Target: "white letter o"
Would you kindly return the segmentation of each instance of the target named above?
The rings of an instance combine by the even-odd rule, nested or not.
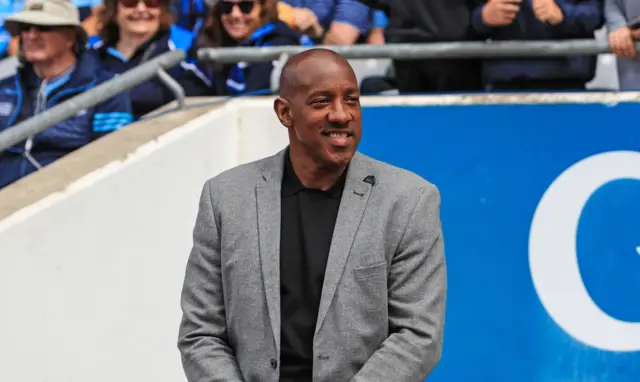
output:
[[[532,279],[539,298],[550,316],[562,329],[574,338],[592,347],[610,351],[627,352],[640,351],[640,323],[622,321],[608,315],[597,306],[586,290],[579,270],[576,246],[576,236],[580,217],[583,209],[592,194],[606,183],[623,178],[640,180],[640,153],[629,151],[619,151],[600,154],[589,157],[575,164],[562,173],[545,192],[535,211],[530,231],[529,244],[529,262]]]

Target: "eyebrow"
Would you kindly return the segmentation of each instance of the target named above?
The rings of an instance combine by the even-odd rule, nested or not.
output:
[[[326,89],[322,90],[319,90],[315,91],[308,95],[308,99],[318,96],[331,96],[334,94],[331,90],[327,90]],[[346,89],[345,90],[345,94],[350,95],[354,94],[359,92],[358,88],[350,87]]]
[[[317,90],[308,95],[308,99],[318,96],[331,96],[332,94],[332,92],[328,90]]]

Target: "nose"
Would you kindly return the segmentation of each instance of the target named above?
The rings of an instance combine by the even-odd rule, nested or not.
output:
[[[26,27],[22,30],[21,35],[24,37],[31,38],[35,38],[37,35],[39,31],[35,26],[30,26]]]
[[[344,125],[351,121],[352,117],[345,108],[343,103],[340,101],[335,101],[332,108],[327,116],[328,121],[334,124]]]
[[[242,17],[243,15],[238,4],[236,3],[233,4],[232,10],[230,14],[232,16],[238,18],[238,17]]]
[[[137,5],[136,6],[136,10],[141,11],[145,11],[147,9],[146,5],[144,1],[138,1]]]

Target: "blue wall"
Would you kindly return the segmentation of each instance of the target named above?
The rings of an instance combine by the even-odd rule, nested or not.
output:
[[[449,275],[448,306],[443,359],[429,381],[549,382],[565,381],[640,382],[640,351],[618,352],[587,345],[571,336],[552,319],[536,293],[529,266],[529,236],[534,213],[545,191],[563,171],[584,158],[611,151],[640,151],[640,105],[567,104],[555,105],[428,106],[422,107],[370,107],[364,109],[364,131],[360,151],[376,158],[416,172],[438,186],[442,195],[442,216]],[[576,239],[578,261],[583,282],[595,303],[608,315],[623,321],[640,323],[640,196],[640,180],[628,178],[610,182],[594,192],[582,211]]]

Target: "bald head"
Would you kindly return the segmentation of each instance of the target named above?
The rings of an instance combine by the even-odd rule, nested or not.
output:
[[[306,187],[325,189],[324,186],[330,186],[344,170],[355,153],[360,140],[362,127],[361,117],[360,94],[356,76],[352,68],[344,57],[328,49],[310,49],[293,56],[284,66],[280,78],[280,96],[274,100],[274,110],[282,125],[288,129],[289,139],[289,153],[296,173]],[[329,184],[313,183],[313,178],[328,175]],[[298,174],[299,170],[306,173]]]
[[[339,54],[331,50],[323,48],[315,48],[306,50],[291,57],[282,68],[279,85],[281,95],[286,98],[292,97],[298,91],[303,87],[311,85],[315,81],[317,81],[317,77],[312,74],[330,71],[346,71],[357,83],[356,76],[351,66],[346,59]]]

